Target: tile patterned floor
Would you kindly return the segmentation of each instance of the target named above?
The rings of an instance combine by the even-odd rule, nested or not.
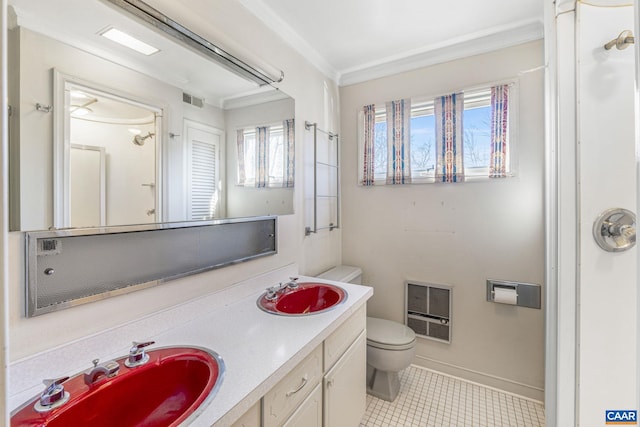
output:
[[[360,427],[462,427],[545,427],[544,407],[541,403],[489,388],[412,365],[400,374],[401,392],[393,403],[367,395],[367,406],[365,415],[360,423]]]

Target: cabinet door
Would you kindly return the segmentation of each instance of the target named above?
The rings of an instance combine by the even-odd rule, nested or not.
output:
[[[298,408],[282,427],[322,427],[322,389],[319,383],[309,396]]]
[[[324,427],[358,427],[366,408],[366,332],[363,331],[329,372],[324,376]]]
[[[233,427],[261,427],[260,401],[252,407],[231,426]]]

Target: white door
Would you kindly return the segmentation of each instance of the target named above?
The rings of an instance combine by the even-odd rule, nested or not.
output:
[[[636,27],[633,6],[623,1],[572,2],[559,0],[555,16],[557,24],[558,103],[557,122],[558,134],[557,153],[548,153],[558,159],[557,180],[557,258],[558,276],[557,289],[550,289],[548,309],[556,311],[558,321],[554,331],[558,335],[547,339],[548,346],[557,348],[557,358],[546,366],[557,371],[556,377],[546,384],[548,427],[570,425],[593,426],[605,425],[608,410],[638,410],[638,336],[637,247],[620,253],[602,250],[594,238],[594,222],[602,212],[612,208],[624,208],[637,213],[637,171],[635,123],[639,114],[635,109],[635,48],[605,50],[604,45],[625,30]]]
[[[221,148],[224,138],[224,132],[216,128],[189,120],[185,120],[185,129],[187,153],[187,187],[188,191],[187,200],[187,220],[203,220],[223,217],[220,175],[220,166]]]
[[[70,152],[70,173],[69,180],[70,189],[69,196],[69,218],[71,227],[93,227],[106,225],[105,186],[106,186],[105,153],[104,147],[78,145],[72,144]]]

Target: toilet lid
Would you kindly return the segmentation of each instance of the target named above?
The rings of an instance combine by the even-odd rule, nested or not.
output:
[[[367,317],[367,342],[371,345],[377,346],[382,348],[399,347],[405,348],[412,346],[415,341],[415,332],[405,325],[395,322],[383,319],[371,317]]]

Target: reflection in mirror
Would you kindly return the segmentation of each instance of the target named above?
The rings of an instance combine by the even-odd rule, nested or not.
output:
[[[123,225],[157,222],[176,222],[293,213],[294,100],[271,86],[259,86],[179,44],[100,0],[8,0],[14,14],[9,33],[9,102],[12,107],[10,122],[10,224],[12,230],[37,230],[54,228]],[[259,154],[261,144],[255,144],[254,160],[244,158],[238,163],[238,133],[267,127],[276,141]],[[149,56],[120,45],[102,36],[111,27],[123,31],[159,50]],[[239,166],[265,169],[269,185],[238,181]],[[290,124],[291,132],[285,136],[285,122]]]
[[[54,163],[55,180],[54,199],[58,201],[54,215],[55,228],[74,228],[131,224],[156,223],[156,215],[160,218],[156,201],[160,190],[156,176],[157,152],[161,126],[161,109],[143,105],[121,97],[73,82],[73,78],[55,72],[56,85],[64,91],[54,100],[54,111],[63,112],[62,117],[54,116],[56,121],[63,120],[63,138],[54,140],[59,160]]]

